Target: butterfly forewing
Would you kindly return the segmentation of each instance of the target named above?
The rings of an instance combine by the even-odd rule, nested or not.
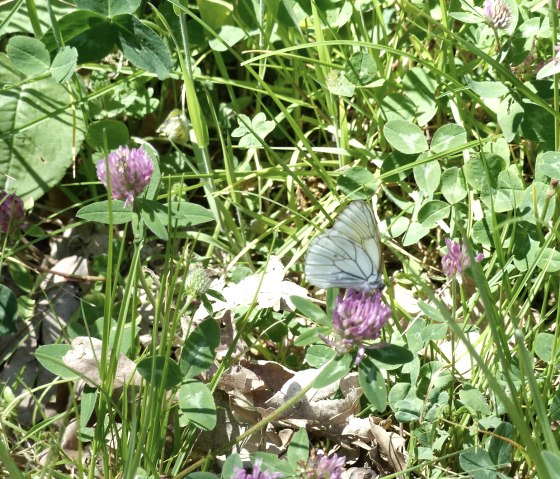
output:
[[[323,288],[334,287],[350,288],[360,290],[368,290],[381,289],[383,285],[381,273],[381,266],[382,262],[380,240],[373,212],[369,205],[363,201],[354,201],[339,215],[332,228],[325,231],[312,241],[307,254],[305,269],[306,276],[313,285]]]

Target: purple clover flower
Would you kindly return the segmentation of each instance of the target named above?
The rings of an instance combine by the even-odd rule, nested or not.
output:
[[[230,479],[279,479],[283,474],[279,472],[275,472],[265,471],[261,470],[262,459],[258,458],[254,462],[251,473],[247,473],[246,469],[242,469],[235,467]]]
[[[490,26],[496,29],[506,29],[511,26],[512,18],[512,13],[510,5],[504,0],[484,0],[483,11]]]
[[[9,194],[4,191],[0,191],[0,232],[5,233],[14,233],[21,225],[25,214],[23,206],[23,202],[20,197],[15,194]]]
[[[308,479],[341,479],[341,476],[344,471],[344,466],[346,462],[345,456],[338,457],[336,453],[331,456],[331,457],[321,454],[314,457],[310,458],[307,464],[305,478]]]
[[[154,169],[153,161],[142,147],[130,149],[128,146],[120,146],[118,149],[109,154],[108,159],[111,191],[113,199],[124,200],[125,206],[133,203],[135,199],[146,187],[150,182]],[[105,159],[101,159],[96,163],[97,175],[100,181],[107,187],[107,167]]]
[[[442,259],[442,268],[446,276],[459,278],[464,270],[470,265],[470,258],[467,251],[466,243],[456,242],[452,242],[449,238],[445,238],[445,242],[447,246],[447,254],[444,255]],[[483,260],[484,256],[481,252],[475,256],[475,261],[479,262]]]
[[[350,289],[343,295],[338,295],[333,314],[333,324],[335,332],[340,339],[333,341],[327,339],[327,343],[336,349],[338,353],[343,353],[358,347],[358,352],[355,363],[359,363],[365,354],[365,341],[379,338],[381,330],[385,325],[391,314],[390,308],[381,301],[381,295],[378,291],[373,295],[369,292]]]

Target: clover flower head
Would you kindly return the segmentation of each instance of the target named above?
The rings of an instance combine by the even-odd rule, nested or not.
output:
[[[202,268],[194,268],[188,275],[186,279],[186,295],[194,297],[199,297],[205,294],[209,288],[211,283],[211,280],[206,270]]]
[[[120,146],[118,149],[110,153],[108,157],[108,161],[110,184],[113,199],[124,200],[126,206],[133,203],[136,197],[141,194],[149,183],[153,174],[154,168],[153,161],[142,147],[130,149],[128,146]],[[96,163],[97,175],[100,181],[107,187],[107,165],[105,159],[101,159]]]
[[[343,295],[338,295],[333,314],[333,325],[337,340],[326,340],[327,344],[335,348],[339,354],[358,348],[358,352],[355,362],[359,363],[363,357],[365,352],[364,342],[378,338],[381,330],[385,325],[391,314],[390,308],[381,301],[381,293],[377,292],[373,295],[369,292],[350,289]]]
[[[512,11],[510,5],[504,0],[485,0],[483,8],[484,15],[485,15],[490,26],[496,29],[506,29],[511,26],[512,18]]]
[[[338,457],[336,453],[329,457],[322,454],[310,458],[307,464],[305,476],[305,479],[341,479],[341,476],[344,470],[344,466],[346,462],[345,456]]]
[[[282,477],[282,473],[278,472],[263,471],[261,468],[262,464],[262,460],[260,458],[255,460],[251,472],[249,473],[244,469],[242,469],[235,467],[230,479],[278,479]]]
[[[444,255],[442,259],[442,268],[446,276],[460,278],[462,273],[470,264],[470,258],[467,251],[466,243],[462,242],[452,241],[447,237],[445,241],[447,248],[447,254]],[[475,256],[475,261],[479,262],[483,260],[484,256],[481,252]]]
[[[5,233],[14,233],[21,225],[25,214],[23,206],[23,202],[20,197],[13,193],[9,194],[4,191],[0,191],[0,232]]]

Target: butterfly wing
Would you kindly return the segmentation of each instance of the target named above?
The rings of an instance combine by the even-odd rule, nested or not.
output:
[[[382,262],[380,239],[372,209],[365,201],[354,201],[338,216],[332,228],[325,231],[313,240],[309,248],[306,260],[305,271],[308,280],[314,285],[321,288],[335,287],[350,288],[358,290],[369,290],[380,289],[384,286],[380,271]]]

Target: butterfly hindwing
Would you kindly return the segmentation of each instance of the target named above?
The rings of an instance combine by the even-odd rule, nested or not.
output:
[[[381,273],[381,266],[382,262],[379,236],[373,212],[367,203],[363,201],[354,201],[338,216],[332,228],[325,231],[312,241],[307,254],[305,269],[306,275],[309,281],[316,286],[322,288],[335,287],[350,288],[358,290],[366,290],[381,289],[383,285]]]

